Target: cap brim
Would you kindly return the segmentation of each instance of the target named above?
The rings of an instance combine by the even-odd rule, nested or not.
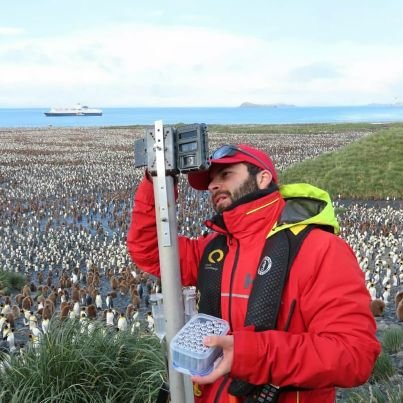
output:
[[[209,181],[210,181],[209,170],[205,171],[195,171],[189,172],[188,177],[188,181],[191,187],[197,190],[206,190],[208,189]]]
[[[235,157],[227,157],[222,159],[212,160],[210,162],[210,166],[208,170],[202,171],[195,171],[189,172],[188,177],[188,181],[191,187],[197,190],[207,190],[210,182],[211,181],[210,176],[210,171],[213,165],[218,164],[233,164],[242,162],[239,158]]]

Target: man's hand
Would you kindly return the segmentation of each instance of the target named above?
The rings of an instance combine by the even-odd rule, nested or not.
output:
[[[228,336],[208,336],[204,338],[203,342],[205,346],[211,347],[215,347],[217,346],[223,348],[223,356],[221,360],[211,373],[205,376],[192,376],[192,382],[200,384],[209,384],[215,382],[219,378],[224,375],[230,372],[232,366],[233,358],[233,347],[234,341],[232,335]]]

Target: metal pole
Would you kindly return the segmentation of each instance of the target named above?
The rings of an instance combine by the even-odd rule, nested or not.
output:
[[[153,177],[154,192],[159,252],[160,266],[166,325],[166,335],[168,362],[169,382],[171,401],[175,403],[189,403],[193,402],[193,394],[189,397],[189,388],[190,378],[184,379],[183,375],[173,369],[171,357],[169,351],[169,346],[171,341],[176,334],[185,324],[183,299],[180,272],[180,268],[177,235],[176,204],[174,192],[174,182],[172,176],[166,176],[165,168],[164,143],[163,128],[162,121],[155,121],[155,138],[156,142],[155,146],[157,173],[157,177]]]

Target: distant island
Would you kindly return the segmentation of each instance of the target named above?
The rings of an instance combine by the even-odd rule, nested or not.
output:
[[[274,104],[260,104],[248,102],[244,102],[238,107],[245,108],[262,108],[260,107],[267,108],[283,108],[296,107],[295,105],[289,104],[280,103]]]
[[[393,103],[371,103],[366,105],[369,106],[378,106],[392,107],[396,106],[400,107],[403,106],[403,102],[397,102]]]

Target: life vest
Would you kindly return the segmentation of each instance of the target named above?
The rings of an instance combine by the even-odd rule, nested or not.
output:
[[[247,311],[244,324],[248,326],[253,325],[256,332],[275,329],[283,291],[285,285],[294,260],[304,240],[311,230],[317,226],[311,225],[302,225],[295,229],[286,228],[275,233],[266,240],[257,270],[248,302]],[[221,282],[222,270],[226,254],[228,250],[225,235],[219,235],[208,243],[204,251],[199,268],[197,287],[199,296],[198,307],[199,312],[214,316],[221,317]],[[250,396],[254,402],[266,395],[265,391],[269,391],[267,395],[273,397],[281,392],[280,388],[270,384],[264,385],[254,385],[241,380],[233,379],[229,385],[228,392],[235,396]],[[284,330],[286,331],[290,322],[294,306],[292,306]],[[211,262],[215,259],[219,261],[212,266]],[[222,251],[222,255],[216,256],[218,250]]]
[[[305,238],[316,225],[303,225],[296,229],[286,228],[273,234],[267,238],[257,269],[257,274],[254,281],[248,302],[248,306],[245,321],[245,326],[253,325],[256,331],[263,331],[275,328],[283,289],[293,262]],[[228,248],[225,235],[219,235],[208,243],[204,251],[199,267],[197,286],[198,294],[198,312],[221,317],[221,284],[222,270]]]
[[[339,225],[335,216],[331,201],[327,192],[308,184],[299,183],[280,186],[280,193],[287,202],[277,224],[268,235],[257,270],[257,274],[254,280],[248,303],[245,326],[255,324],[255,329],[260,331],[274,329],[283,288],[290,269],[304,239],[312,229],[318,227],[336,234],[339,232]],[[227,239],[225,235],[218,235],[205,246],[199,266],[197,283],[199,312],[221,317],[221,280],[225,257],[228,251]]]
[[[287,185],[283,190],[282,195],[289,198],[282,214],[283,219],[269,234],[264,245],[248,302],[244,325],[254,327],[255,331],[275,330],[284,287],[293,263],[304,240],[313,228],[320,228],[333,233],[337,233],[339,229],[337,221],[333,215],[328,221],[328,211],[331,206],[327,193],[316,188],[303,184]],[[225,257],[228,251],[227,239],[225,235],[218,235],[209,242],[205,248],[199,266],[197,283],[198,297],[198,311],[221,318],[221,280]],[[280,389],[271,385],[256,386],[240,380],[232,380],[228,392],[236,396],[252,396],[257,398],[262,391],[268,389],[275,393],[280,393]],[[311,196],[312,189],[316,194],[318,190],[324,193],[322,197],[311,206]],[[287,319],[284,331],[287,331],[294,308],[292,305],[291,310]],[[298,193],[302,190],[309,192],[300,197],[294,193]],[[304,216],[308,211],[308,217]]]

